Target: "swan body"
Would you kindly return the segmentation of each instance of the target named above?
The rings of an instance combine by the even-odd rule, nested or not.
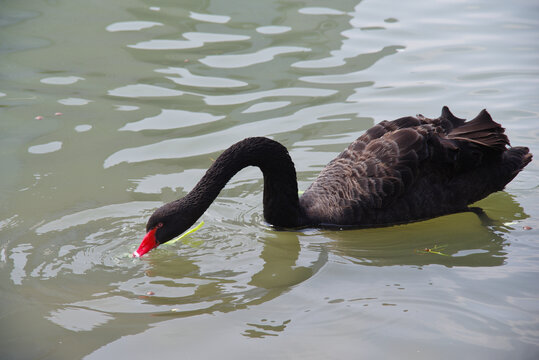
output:
[[[470,122],[456,117],[444,106],[440,117],[432,119],[420,115],[400,118],[393,121],[383,121],[369,129],[326,166],[307,190],[299,198],[295,168],[286,148],[273,140],[261,137],[247,138],[233,145],[221,154],[194,188],[185,197],[166,204],[155,211],[147,222],[147,234],[134,256],[140,256],[157,246],[176,237],[193,225],[209,206],[232,176],[245,167],[256,166],[262,170],[264,180],[263,210],[266,221],[275,226],[284,228],[338,226],[373,227],[416,221],[468,210],[468,205],[504,188],[533,158],[527,147],[511,147],[503,128],[484,110]]]

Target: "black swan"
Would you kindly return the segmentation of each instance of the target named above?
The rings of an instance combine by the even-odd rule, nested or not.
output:
[[[475,118],[468,122],[453,115],[447,107],[443,107],[440,118],[430,119],[420,115],[382,122],[369,129],[326,166],[308,189],[299,198],[295,168],[286,148],[277,142],[263,137],[247,138],[231,146],[221,154],[198,183],[185,197],[166,204],[156,210],[147,222],[147,233],[134,256],[138,257],[179,235],[193,225],[211,204],[228,181],[239,171],[248,166],[260,167],[264,178],[263,211],[265,220],[274,226],[285,228],[337,226],[371,227],[410,222],[469,210],[468,205],[504,188],[533,158],[527,147],[511,147],[502,127],[484,110]]]

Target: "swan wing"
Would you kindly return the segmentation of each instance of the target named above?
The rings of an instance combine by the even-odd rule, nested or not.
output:
[[[504,153],[509,143],[502,127],[494,121],[486,111],[482,111],[476,118],[468,122],[452,115],[445,106],[439,118],[429,119],[422,116],[401,118],[393,121],[384,121],[369,129],[323,169],[317,178],[300,199],[300,203],[305,212],[305,216],[315,223],[325,224],[365,226],[382,225],[417,220],[465,210],[470,203],[486,196],[491,192],[502,189],[524,166],[515,159],[506,172],[498,175],[501,179],[484,184],[485,176],[490,176],[503,167]],[[514,175],[507,175],[512,171]]]

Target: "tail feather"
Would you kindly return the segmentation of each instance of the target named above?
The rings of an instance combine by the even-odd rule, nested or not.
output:
[[[527,147],[522,147],[514,147],[504,152],[503,159],[503,165],[507,168],[510,175],[508,182],[512,180],[532,159],[532,155]]]
[[[452,124],[453,128],[456,128],[461,126],[465,123],[465,119],[463,119],[459,118],[452,114],[448,107],[444,106],[442,110],[440,118],[448,120]]]
[[[478,170],[474,172],[467,172],[469,176],[465,176],[462,180],[462,188],[470,187],[474,190],[468,194],[468,202],[471,203],[481,200],[490,194],[497,191],[502,191],[532,159],[532,155],[527,147],[513,147],[503,152],[498,161],[477,168]],[[490,179],[487,181],[481,181],[485,179]],[[474,185],[475,184],[481,184],[481,186]]]
[[[498,151],[503,152],[510,144],[508,139],[504,132],[505,129],[499,124],[494,121],[486,110],[482,110],[477,117],[470,121],[464,123],[460,126],[454,129],[448,134],[448,138],[456,140],[463,140]]]

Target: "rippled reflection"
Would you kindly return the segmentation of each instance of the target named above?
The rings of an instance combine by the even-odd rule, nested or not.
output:
[[[110,32],[127,31],[137,31],[149,28],[156,26],[162,26],[163,24],[158,22],[146,21],[128,21],[124,22],[117,22],[110,25],[106,27],[106,30]]]
[[[221,88],[228,88],[243,87],[249,84],[245,82],[231,79],[227,78],[218,77],[200,76],[190,73],[188,69],[182,68],[178,68],[170,67],[166,69],[160,69],[154,70],[159,73],[170,74],[176,74],[181,76],[179,77],[174,77],[170,76],[166,78],[176,83],[182,85],[198,87]]]
[[[331,248],[338,254],[355,263],[371,266],[411,265],[420,267],[432,264],[438,264],[450,267],[487,267],[503,265],[507,261],[505,247],[507,243],[508,224],[513,223],[517,224],[529,217],[518,203],[505,193],[500,193],[492,196],[497,199],[499,209],[503,209],[501,213],[493,213],[494,217],[489,216],[488,208],[491,198],[481,201],[476,205],[485,207],[487,211],[479,216],[474,213],[464,213],[441,217],[436,219],[388,228],[357,230],[350,233],[344,232],[330,232],[325,235],[337,241],[330,243]],[[403,237],[408,240],[402,242]],[[436,252],[429,252],[432,248]]]

